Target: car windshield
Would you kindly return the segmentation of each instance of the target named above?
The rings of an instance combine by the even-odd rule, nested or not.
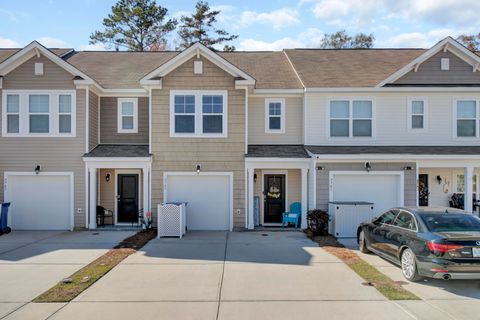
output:
[[[475,231],[480,231],[480,219],[472,215],[466,214],[457,214],[447,213],[443,214],[435,213],[427,214],[429,213],[424,213],[420,215],[422,219],[425,223],[428,229],[432,232],[452,232]]]

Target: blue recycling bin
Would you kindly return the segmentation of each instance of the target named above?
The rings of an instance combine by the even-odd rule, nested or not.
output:
[[[8,211],[10,204],[11,203],[2,203],[1,207],[0,220],[0,235],[5,234],[3,233],[7,234],[11,232],[11,228],[7,225],[8,219]]]

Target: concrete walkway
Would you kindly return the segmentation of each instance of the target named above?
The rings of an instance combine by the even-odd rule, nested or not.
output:
[[[8,319],[45,319],[64,305],[62,304],[37,304],[29,303],[30,301],[62,280],[105,253],[123,239],[133,234],[134,232],[61,232],[37,231],[16,231],[0,237],[0,320],[4,317]]]
[[[399,304],[388,301],[373,288],[362,285],[362,280],[344,264],[309,240],[300,232],[195,233],[190,231],[184,239],[164,239],[151,241],[142,251],[131,256],[69,304],[54,314],[50,319],[150,319],[315,319],[321,317],[333,319],[413,319]]]

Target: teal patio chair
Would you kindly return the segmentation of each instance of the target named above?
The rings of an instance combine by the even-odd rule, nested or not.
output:
[[[289,212],[284,212],[282,215],[282,229],[287,223],[287,227],[289,223],[294,223],[296,228],[299,228],[301,213],[301,203],[299,202],[295,202],[290,205],[290,209]]]

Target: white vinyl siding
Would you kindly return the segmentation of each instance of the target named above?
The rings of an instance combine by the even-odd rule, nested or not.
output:
[[[407,121],[408,123],[408,129],[414,131],[419,131],[427,129],[427,102],[425,98],[408,98],[408,109],[407,113],[408,117]]]
[[[228,104],[226,91],[192,90],[194,91],[170,90],[170,137],[190,137],[220,138],[227,137]]]
[[[373,121],[374,119],[373,100],[356,99],[348,100],[338,99],[340,100],[332,99],[329,102],[329,119],[327,127],[329,128],[329,136],[333,138],[365,138],[369,138],[373,137]]]
[[[475,137],[479,137],[479,130],[478,128],[480,119],[479,116],[479,105],[477,100],[462,100],[458,99],[454,105],[456,117],[456,137],[462,138]]]
[[[434,91],[421,91],[418,87],[413,95],[411,90],[399,91],[375,92],[346,92],[338,93],[338,98],[331,92],[306,92],[305,116],[306,136],[304,143],[308,145],[337,145],[341,146],[354,145],[365,145],[368,139],[378,145],[406,146],[411,145],[423,146],[428,145],[444,146],[463,145],[471,145],[480,146],[480,139],[474,138],[460,138],[456,136],[456,100],[480,100],[480,94],[472,92],[449,91],[449,87]],[[333,98],[337,100],[361,99],[373,99],[374,107],[373,138],[354,138],[340,137],[330,138],[329,129],[325,128],[329,125],[329,101]],[[408,111],[407,104],[408,98],[413,96],[425,98],[428,104],[426,112],[427,119],[426,124],[427,129],[418,134],[415,130],[408,131]]]
[[[265,133],[285,133],[285,99],[265,99]]]
[[[2,118],[2,136],[10,137],[75,137],[76,132],[75,117],[75,103],[76,99],[75,95],[75,91],[65,90],[54,91],[42,90],[4,90],[2,96],[2,114],[8,115]]]
[[[117,108],[117,133],[138,133],[138,99],[134,98],[119,98]]]

